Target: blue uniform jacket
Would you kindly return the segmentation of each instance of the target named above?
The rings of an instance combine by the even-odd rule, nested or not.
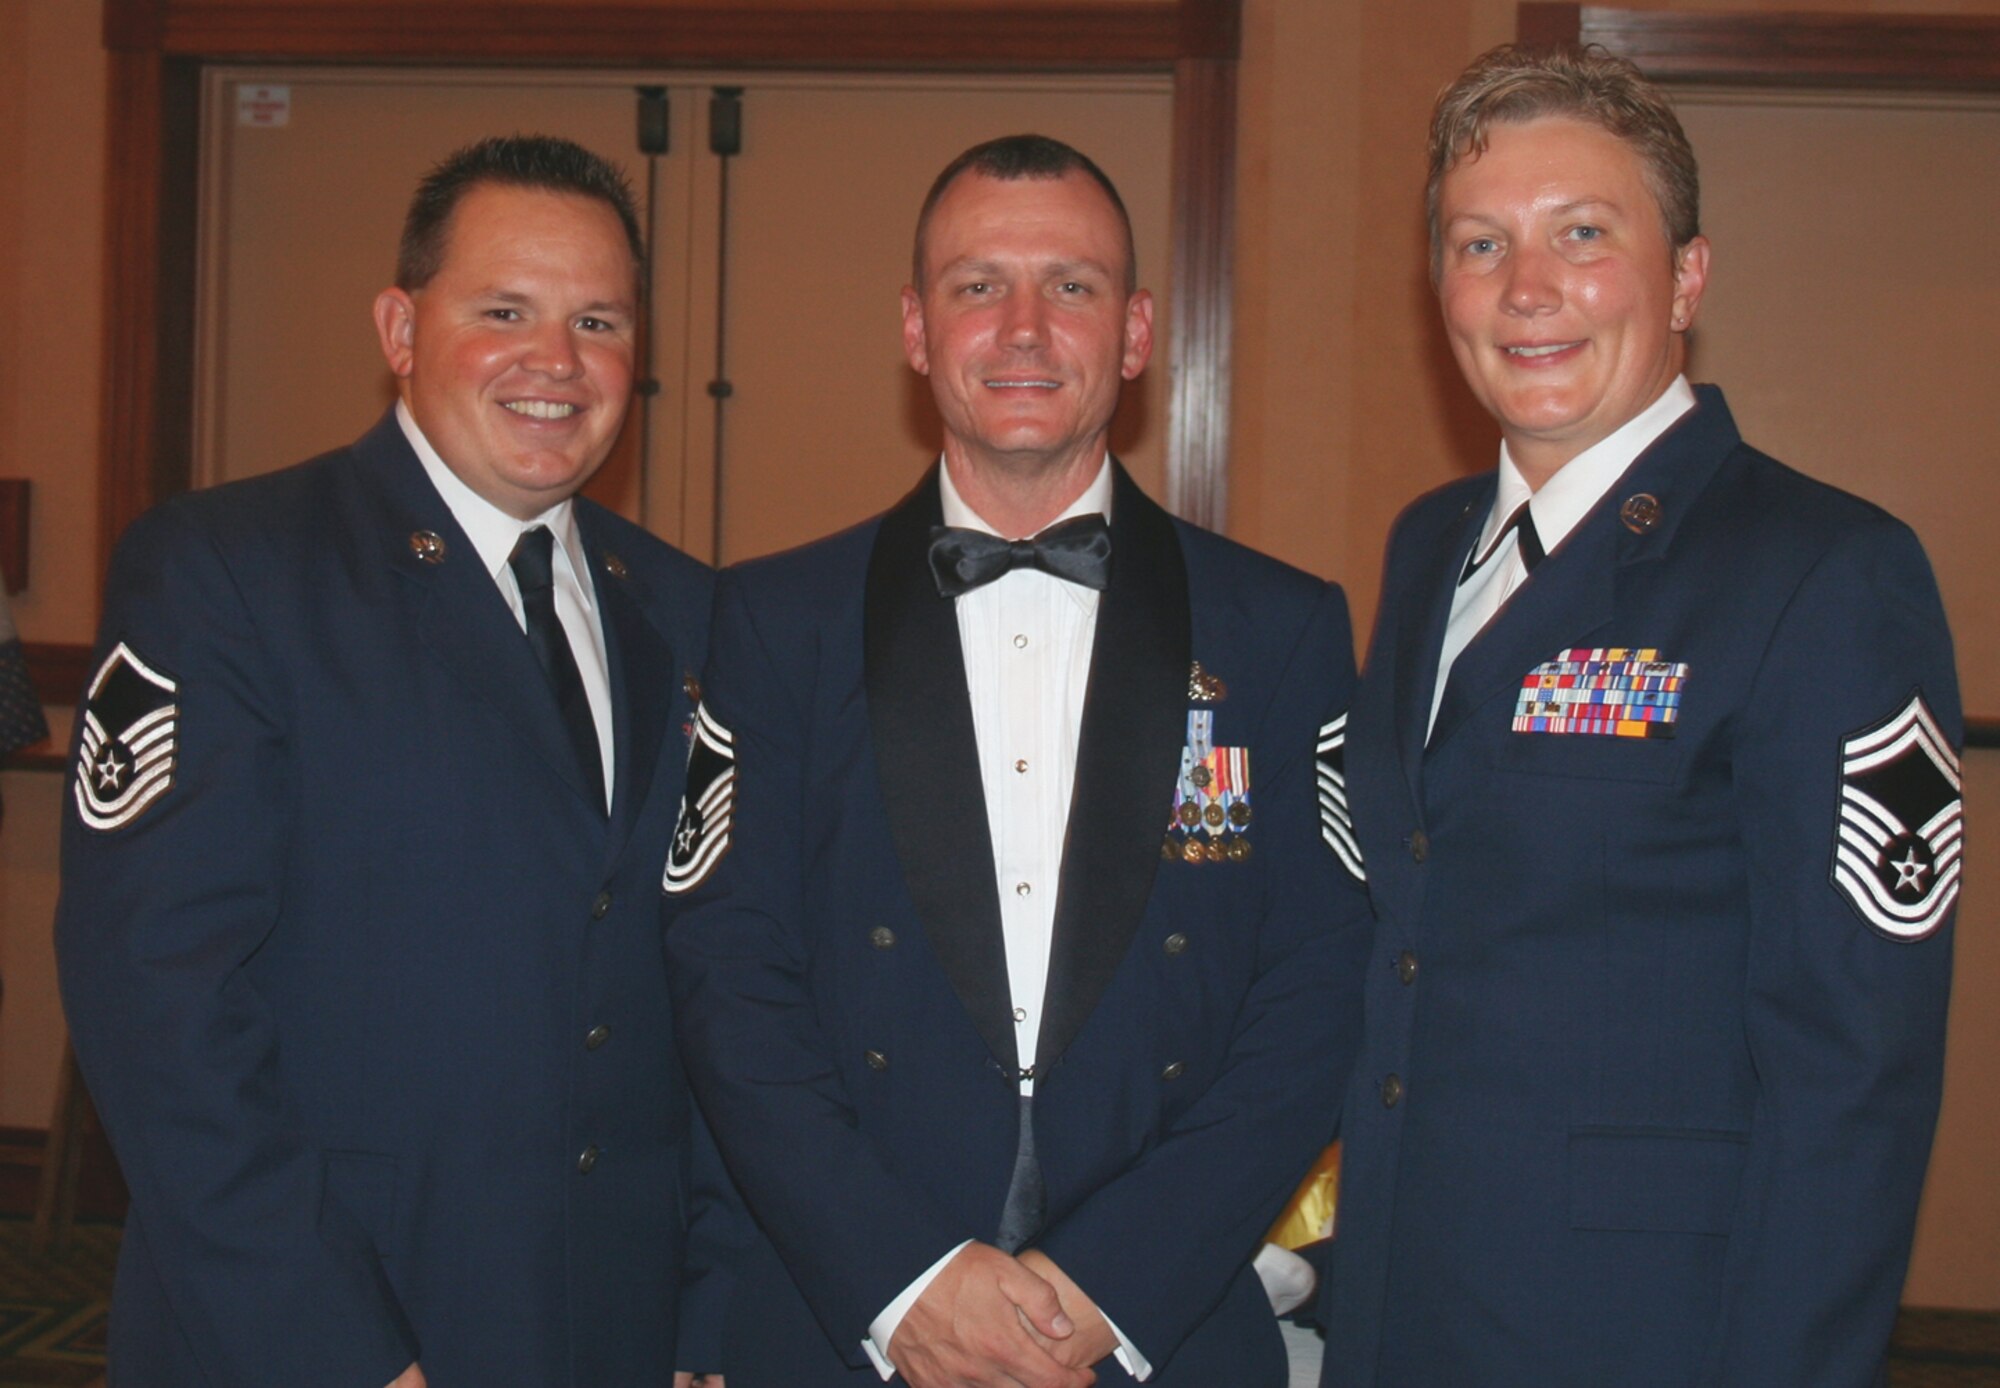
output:
[[[1718,390],[1700,387],[1697,406],[1641,457],[1455,662],[1432,734],[1424,732],[1452,590],[1492,502],[1492,474],[1454,484],[1415,503],[1394,531],[1379,622],[1351,721],[1347,769],[1379,931],[1368,979],[1366,1038],[1348,1101],[1339,1225],[1323,1309],[1330,1327],[1323,1382],[1333,1388],[1863,1388],[1877,1381],[1902,1281],[1940,1094],[1958,838],[1956,756],[1962,726],[1949,637],[1930,570],[1912,533],[1877,508],[1792,472],[1743,443]],[[1664,737],[1546,730],[1565,662],[1650,672],[1655,718],[1679,696]]]
[[[801,550],[724,572],[702,711],[733,758],[726,772],[691,774],[689,796],[708,810],[707,844],[679,844],[667,940],[689,1075],[766,1242],[751,1252],[724,1345],[730,1388],[800,1388],[875,1381],[861,1347],[873,1317],[961,1240],[994,1239],[1017,1149],[1017,1060],[989,835],[954,604],[937,593],[924,556],[940,507],[934,474],[886,517]],[[1344,709],[1353,675],[1349,625],[1338,589],[1169,517],[1119,473],[1112,511],[1112,573],[1101,600],[1058,903],[1034,1104],[1049,1219],[1039,1242],[1151,1360],[1157,1384],[1261,1388],[1286,1382],[1282,1342],[1250,1262],[1263,1230],[1334,1126],[1340,1085],[1354,1046],[1367,910],[1359,887],[1321,837],[1314,763],[1318,731]],[[1191,709],[1212,711],[1214,744],[1248,748],[1253,815],[1242,860],[1190,863],[1168,833]],[[1194,659],[1209,678],[1191,689]]]
[[[617,763],[612,814],[591,801],[544,675],[501,595],[390,416],[354,446],[274,475],[176,498],[136,523],[120,546],[108,586],[99,657],[108,666],[79,735],[92,789],[71,783],[57,930],[61,981],[77,1055],[133,1193],[111,1319],[112,1381],[154,1388],[378,1388],[419,1359],[433,1388],[663,1388],[679,1366],[713,1369],[721,1282],[683,1267],[710,1185],[691,1173],[692,1111],[674,1042],[657,918],[657,882],[682,782],[687,673],[703,660],[710,573],[597,506],[577,503],[609,657]]]

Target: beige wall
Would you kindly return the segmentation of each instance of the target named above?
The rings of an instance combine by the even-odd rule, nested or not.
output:
[[[1382,538],[1395,513],[1415,494],[1490,459],[1494,442],[1443,357],[1426,290],[1420,208],[1423,127],[1432,95],[1473,53],[1512,35],[1512,0],[1428,0],[1420,5],[1364,0],[1244,0],[1232,533],[1347,584],[1363,631],[1374,609]],[[0,319],[0,473],[36,480],[33,584],[14,609],[28,640],[86,641],[94,618],[92,465],[96,454],[104,59],[97,46],[98,5],[91,0],[0,0]],[[2000,1306],[2000,1112],[1988,1096],[2000,1092],[2000,903],[1983,885],[1983,825],[2000,820],[2000,752],[1968,758],[1974,866],[1964,903],[1946,1108],[1910,1286],[1910,1299],[1929,1304]],[[0,1126],[45,1122],[60,1034],[47,941],[57,794],[53,779],[9,772],[0,788],[11,808],[0,850],[0,968],[8,985],[0,1019]],[[1813,10],[2000,13],[2000,0],[1912,0],[1908,4],[1813,0]],[[1744,0],[1666,7],[1734,11],[1798,7]]]

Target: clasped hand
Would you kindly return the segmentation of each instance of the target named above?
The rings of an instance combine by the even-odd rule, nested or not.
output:
[[[1044,1254],[1032,1249],[1015,1259],[988,1244],[972,1243],[953,1258],[913,1304],[893,1337],[889,1356],[911,1388],[1089,1388],[1097,1379],[1089,1366],[1116,1349],[1117,1339],[1097,1307]]]

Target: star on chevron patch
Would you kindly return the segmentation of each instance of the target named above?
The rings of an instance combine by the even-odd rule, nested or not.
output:
[[[692,890],[704,881],[729,849],[736,771],[733,734],[713,717],[705,703],[697,706],[683,800],[667,859],[661,887],[666,894],[678,895]]]
[[[1959,894],[1962,851],[1962,798],[1959,762],[1918,692],[1893,716],[1843,742],[1842,783],[1831,881],[1866,923],[1899,942],[1921,940],[1935,931],[1946,919]]]
[[[149,666],[122,641],[108,655],[90,683],[82,716],[74,783],[74,799],[82,822],[91,829],[109,832],[130,824],[171,787],[176,763],[178,723],[177,682]]]

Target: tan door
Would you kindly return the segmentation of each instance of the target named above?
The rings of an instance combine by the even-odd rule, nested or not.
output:
[[[1916,528],[1937,571],[1953,628],[1967,713],[2000,717],[2000,568],[1994,560],[1993,521],[2000,509],[2000,373],[1995,370],[1991,337],[2000,317],[2000,277],[1987,244],[2000,216],[2000,105],[1991,100],[1696,92],[1677,101],[1702,169],[1704,227],[1714,246],[1713,266],[1691,352],[1694,377],[1723,385],[1747,439],[1790,465],[1875,501]]]
[[[898,291],[907,280],[916,208],[936,171],[963,147],[998,134],[1035,129],[1070,141],[1097,159],[1119,185],[1134,219],[1143,279],[1160,295],[1163,332],[1152,372],[1128,393],[1115,444],[1150,492],[1163,492],[1171,94],[1165,80],[775,75],[749,76],[384,72],[305,69],[212,72],[206,90],[197,478],[205,484],[279,467],[357,436],[393,397],[369,327],[368,304],[390,277],[403,205],[421,171],[452,147],[490,133],[532,130],[569,136],[623,163],[642,195],[654,187],[652,370],[660,385],[644,422],[638,407],[594,495],[697,555],[734,560],[809,540],[874,513],[906,491],[939,445],[926,389],[901,360]],[[671,148],[649,168],[634,146],[636,83],[668,88]],[[742,150],[727,163],[709,151],[708,111],[717,84],[741,88]],[[725,377],[730,389],[719,410],[709,385]]]

